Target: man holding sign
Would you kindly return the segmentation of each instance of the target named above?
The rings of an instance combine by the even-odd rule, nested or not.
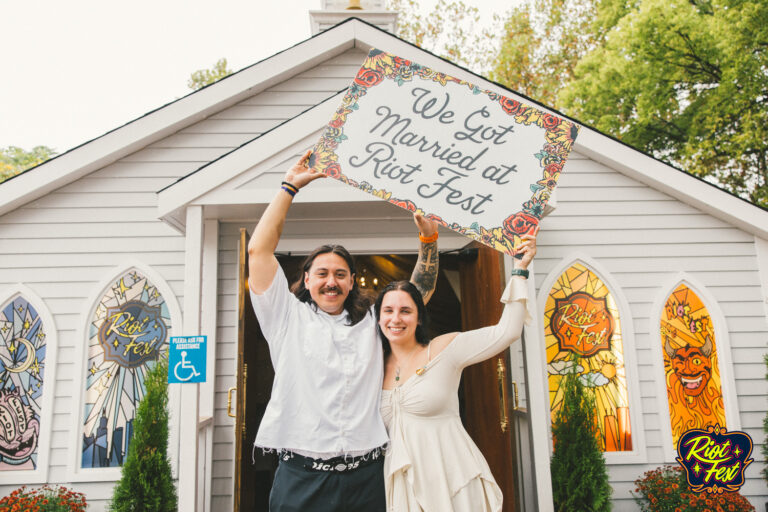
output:
[[[334,512],[352,510],[385,511],[382,446],[388,442],[387,434],[379,412],[380,389],[383,376],[383,355],[370,302],[356,287],[354,261],[346,249],[337,245],[322,245],[309,255],[302,266],[303,275],[289,290],[287,280],[274,255],[288,210],[296,193],[311,181],[326,176],[309,166],[310,150],[287,173],[281,188],[262,216],[249,243],[249,282],[252,304],[269,347],[275,375],[272,393],[255,441],[256,447],[278,451],[280,461],[270,497],[270,511],[306,510]],[[417,214],[415,221],[421,233],[419,257],[411,280],[427,301],[434,290],[437,276],[437,224]]]

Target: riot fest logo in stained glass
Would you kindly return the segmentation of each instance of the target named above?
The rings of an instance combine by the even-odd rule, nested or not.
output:
[[[582,264],[575,263],[562,273],[552,288],[546,302],[544,318],[551,417],[553,422],[563,402],[562,380],[565,375],[575,372],[586,387],[594,393],[599,422],[598,441],[604,451],[632,451],[632,441],[620,315],[612,295],[600,278]]]
[[[155,285],[138,271],[130,270],[114,281],[98,304],[90,326],[87,369],[85,378],[86,393],[81,467],[88,468],[121,466],[133,434],[133,423],[136,407],[145,393],[144,379],[159,357],[167,357],[167,342],[171,324],[167,305]]]

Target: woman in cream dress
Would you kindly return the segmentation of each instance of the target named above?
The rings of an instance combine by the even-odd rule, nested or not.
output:
[[[407,281],[392,282],[381,293],[375,305],[375,309],[385,353],[385,368],[381,405],[381,411],[390,439],[384,466],[387,510],[391,512],[493,512],[501,510],[502,494],[483,456],[463,427],[459,416],[458,387],[463,368],[490,358],[505,349],[520,336],[523,324],[527,319],[527,268],[536,251],[535,236],[528,234],[518,252],[522,254],[522,259],[515,259],[515,269],[500,300],[505,304],[501,319],[497,325],[462,333],[448,333],[429,340],[425,337],[423,325],[425,309],[419,292]]]

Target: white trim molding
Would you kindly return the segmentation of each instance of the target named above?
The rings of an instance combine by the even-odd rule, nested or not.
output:
[[[582,264],[600,278],[613,297],[618,307],[621,325],[624,365],[626,378],[630,421],[632,436],[632,450],[619,452],[603,452],[607,465],[648,463],[640,386],[639,384],[637,348],[634,337],[635,332],[632,311],[621,289],[609,272],[605,270],[599,262],[581,252],[573,252],[566,256],[554,267],[543,281],[538,294],[537,303],[541,316],[546,309],[546,302],[552,287],[565,270],[577,263]],[[546,345],[542,342],[540,349],[545,366],[543,370],[546,376]],[[541,323],[539,329],[540,340],[545,340],[545,326]],[[551,418],[550,401],[546,400],[547,418]],[[551,422],[547,422],[550,438],[549,448],[552,452],[551,433]],[[546,381],[548,386],[548,375]]]
[[[83,421],[83,413],[86,387],[82,384],[82,378],[87,370],[89,330],[93,316],[100,301],[113,281],[130,270],[135,269],[148,279],[159,291],[164,300],[171,318],[171,326],[167,335],[169,338],[182,330],[182,315],[176,296],[164,278],[151,267],[136,259],[128,259],[108,270],[95,287],[87,302],[88,308],[83,310],[78,328],[76,339],[79,343],[75,350],[74,371],[74,383],[72,395],[73,408],[69,446],[72,452],[68,454],[67,480],[73,482],[106,482],[119,480],[122,468],[81,468]],[[169,386],[169,411],[170,415],[169,436],[169,455],[175,478],[178,470],[178,436],[179,426],[177,420],[180,400],[172,386]]]
[[[38,439],[36,469],[32,470],[6,471],[0,471],[0,479],[4,485],[33,484],[47,483],[50,460],[52,424],[54,417],[54,402],[56,386],[55,384],[57,364],[58,335],[53,316],[42,299],[26,285],[18,283],[4,288],[0,291],[0,306],[5,306],[19,296],[30,304],[36,311],[41,319],[46,337],[46,353],[44,367],[44,375],[40,417],[40,429],[38,433]]]
[[[664,281],[660,291],[654,301],[650,316],[650,328],[651,350],[654,359],[653,364],[656,385],[660,427],[662,435],[665,463],[674,463],[677,453],[672,438],[662,343],[660,327],[662,312],[667,299],[680,284],[686,284],[701,300],[710,315],[714,330],[724,407],[727,431],[740,430],[740,424],[736,388],[734,379],[729,336],[726,320],[717,302],[704,285],[688,273],[681,272]]]
[[[254,198],[255,190],[237,190],[239,183],[236,179],[250,169],[256,167],[263,169],[275,164],[285,150],[299,145],[305,150],[313,145],[318,140],[321,130],[331,117],[341,100],[342,94],[337,94],[268,132],[171,185],[158,193],[158,217],[166,220],[170,217],[176,218],[176,224],[183,224],[186,220],[184,207],[189,203],[202,204],[247,204],[255,202],[269,202],[272,198],[273,190],[269,190],[269,198]],[[236,182],[223,194],[217,193],[217,189],[231,182]],[[253,179],[257,174],[248,173],[249,179]]]
[[[201,487],[198,478],[198,438],[200,383],[192,384],[174,384],[170,386],[178,389],[184,405],[179,412],[179,457],[178,486],[185,491],[179,493],[178,510],[196,512],[200,501],[197,490]],[[184,270],[184,315],[182,335],[191,336],[201,335],[202,264],[204,233],[203,206],[188,206],[186,212],[185,265]]]

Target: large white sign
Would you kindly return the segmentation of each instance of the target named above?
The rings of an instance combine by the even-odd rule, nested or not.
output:
[[[310,165],[332,177],[412,211],[420,211],[451,229],[510,254],[520,236],[529,232],[536,226],[553,191],[578,131],[578,126],[567,120],[393,55],[372,49],[314,150]]]

